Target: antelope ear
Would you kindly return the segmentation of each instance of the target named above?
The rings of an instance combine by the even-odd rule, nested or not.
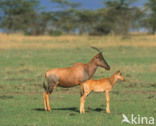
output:
[[[120,70],[117,70],[116,73],[117,75],[117,73],[121,73]]]

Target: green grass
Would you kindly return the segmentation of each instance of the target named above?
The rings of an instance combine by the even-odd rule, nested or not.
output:
[[[80,97],[79,90],[79,86],[68,89],[60,88],[58,87],[50,97],[52,112],[45,112],[44,109],[42,94],[43,91],[42,86],[42,82],[46,71],[52,68],[69,66],[75,63],[80,62],[87,63],[97,52],[83,45],[81,47],[75,48],[75,42],[73,48],[68,46],[64,42],[64,48],[36,48],[14,48],[0,49],[0,125],[3,126],[122,126],[127,124],[121,124],[122,117],[122,113],[126,114],[129,118],[131,114],[150,117],[151,116],[156,117],[156,106],[155,108],[156,100],[156,51],[155,47],[137,47],[125,46],[107,47],[103,48],[105,58],[111,67],[111,71],[106,71],[101,68],[99,68],[92,79],[97,79],[109,76],[117,70],[121,70],[121,71],[125,77],[126,81],[117,83],[110,94],[110,108],[111,114],[106,114],[105,108],[106,104],[105,93],[93,93],[87,97],[85,106],[86,110],[86,113],[82,115],[79,114],[79,102]],[[30,42],[28,46],[31,46],[32,42]]]

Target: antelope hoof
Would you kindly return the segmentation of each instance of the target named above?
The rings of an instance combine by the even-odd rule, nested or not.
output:
[[[86,111],[82,110],[81,109],[80,114],[84,114],[85,112]]]
[[[50,112],[52,112],[52,110],[50,109],[47,110]]]
[[[107,110],[107,114],[110,114],[110,110]]]
[[[86,112],[80,112],[80,114],[84,114]]]

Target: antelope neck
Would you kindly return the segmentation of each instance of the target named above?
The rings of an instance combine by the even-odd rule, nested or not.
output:
[[[111,83],[111,84],[113,87],[118,79],[115,77],[115,74],[113,74],[109,79]]]
[[[94,61],[94,57],[90,62],[89,61],[87,65],[89,77],[90,79],[95,72],[97,68],[97,66]]]

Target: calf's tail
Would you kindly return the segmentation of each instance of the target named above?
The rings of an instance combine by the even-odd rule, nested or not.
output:
[[[80,95],[83,96],[84,92],[84,85],[82,84],[80,84]]]

